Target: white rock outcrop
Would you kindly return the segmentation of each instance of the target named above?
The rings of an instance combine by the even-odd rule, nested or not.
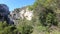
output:
[[[11,14],[13,18],[14,19],[18,19],[22,18],[22,19],[26,18],[27,20],[31,20],[33,16],[33,11],[31,11],[27,8],[19,10],[18,14],[16,11],[11,13]]]

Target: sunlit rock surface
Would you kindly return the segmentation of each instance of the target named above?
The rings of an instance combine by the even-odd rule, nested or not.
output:
[[[23,8],[16,9],[11,13],[11,15],[13,19],[20,19],[20,18],[23,19],[26,18],[27,20],[31,20],[33,16],[33,11],[30,11],[27,7],[23,7]],[[24,9],[23,8],[24,8]]]
[[[25,7],[21,8],[13,9],[15,10],[11,12],[10,15],[11,20],[14,21],[14,24],[17,25],[19,24],[19,20],[22,19],[22,20],[25,19],[30,21],[31,20],[32,20],[33,15],[33,11],[29,10],[28,7]]]

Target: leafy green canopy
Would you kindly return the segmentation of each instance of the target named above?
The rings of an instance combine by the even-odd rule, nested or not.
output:
[[[57,25],[58,24],[56,19],[56,15],[55,11],[57,8],[57,4],[58,6],[57,1],[58,0],[36,0],[35,2],[30,9],[33,9],[34,11],[34,19],[35,19],[39,18],[37,19],[41,21],[40,22],[45,26],[47,25],[51,26],[53,23],[53,25]]]
[[[15,26],[8,25],[5,21],[4,23],[0,22],[0,34],[16,34],[17,30],[13,27]]]

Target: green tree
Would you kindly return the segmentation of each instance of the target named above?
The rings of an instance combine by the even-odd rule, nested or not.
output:
[[[33,31],[33,26],[31,24],[32,22],[25,19],[22,20],[21,18],[19,24],[17,27],[17,28],[19,31],[20,32],[22,33],[20,34],[31,34]]]
[[[4,23],[0,22],[0,34],[16,34],[17,30],[16,29],[13,25],[8,25],[5,21]]]
[[[36,2],[33,4],[33,10],[34,10],[34,19],[37,19],[38,18],[40,20],[40,23],[42,23],[43,25],[45,24],[45,25],[48,25],[50,21],[50,26],[52,24],[51,22],[53,22],[53,24],[57,25],[58,23],[55,20],[56,20],[56,13],[55,13],[55,10],[57,6],[57,0],[36,0]],[[49,21],[49,20],[51,20]],[[53,18],[53,19],[52,19]],[[54,21],[55,21],[55,22]]]

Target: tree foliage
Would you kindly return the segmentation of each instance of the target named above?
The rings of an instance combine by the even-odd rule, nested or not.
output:
[[[20,32],[21,34],[41,34],[42,31],[42,34],[44,33],[44,34],[46,33],[46,34],[50,34],[50,30],[54,28],[55,29],[54,26],[57,26],[59,24],[57,20],[57,18],[56,18],[57,16],[56,16],[57,14],[56,13],[57,11],[56,10],[58,10],[59,9],[60,10],[60,7],[59,7],[60,6],[60,2],[59,2],[60,0],[35,0],[34,4],[27,7],[29,8],[29,10],[33,10],[34,11],[33,13],[34,13],[34,15],[31,21],[28,21],[28,20],[24,19],[23,20],[21,19],[19,20],[19,24],[16,26],[16,28],[14,28],[14,26],[8,25],[9,24],[3,23],[2,22],[0,23],[0,34],[18,34],[18,33],[16,33],[17,31]],[[18,14],[20,10],[17,9],[17,10],[14,11],[17,11]],[[56,31],[54,30],[54,31],[52,31],[52,33],[55,33]],[[53,28],[51,28],[53,26]],[[59,33],[59,31],[57,31]],[[56,12],[55,12],[56,11]],[[51,28],[51,29],[50,29]]]
[[[16,34],[17,30],[16,29],[12,24],[12,26],[7,24],[6,22],[2,23],[1,21],[0,24],[0,34]]]
[[[58,24],[56,20],[55,22],[56,18],[56,15],[55,10],[57,6],[57,0],[36,0],[36,1],[33,5],[34,10],[33,8],[34,12],[35,17],[34,15],[34,17],[38,18],[40,21],[44,26],[50,24],[50,25],[53,24],[57,25]]]

